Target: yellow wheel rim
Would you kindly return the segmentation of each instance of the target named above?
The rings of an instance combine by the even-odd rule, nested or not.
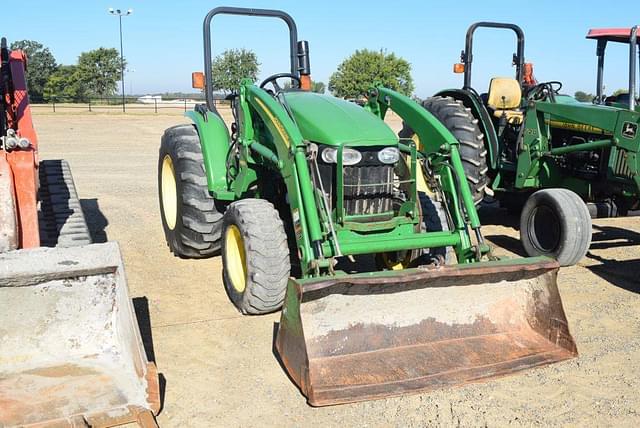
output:
[[[390,253],[382,253],[381,257],[383,265],[388,269],[393,270],[400,270],[408,268],[411,261],[411,251],[404,252],[400,252],[396,257],[392,257]]]
[[[162,207],[165,220],[170,230],[174,230],[177,218],[177,190],[175,174],[172,159],[168,154],[163,159],[161,172]]]
[[[247,271],[246,266],[246,262],[243,239],[240,231],[238,227],[234,225],[230,225],[227,229],[225,235],[225,268],[232,286],[238,293],[242,293],[245,289],[246,285],[246,275]]]

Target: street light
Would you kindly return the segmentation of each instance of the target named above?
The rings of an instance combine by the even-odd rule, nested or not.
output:
[[[122,95],[122,103],[123,112],[125,112],[125,93],[124,70],[123,43],[122,34],[122,17],[127,16],[132,14],[133,10],[131,9],[124,11],[120,9],[109,8],[108,11],[111,15],[118,16],[119,20],[120,47],[121,59],[121,73]]]

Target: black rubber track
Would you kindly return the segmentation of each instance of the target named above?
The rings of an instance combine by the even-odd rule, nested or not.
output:
[[[39,188],[38,195],[40,203],[39,216],[41,246],[53,247],[67,247],[91,244],[91,237],[75,186],[69,165],[65,160],[42,160],[39,166]]]
[[[198,134],[194,126],[190,124],[185,124],[172,127],[166,130],[161,140],[158,167],[158,192],[163,227],[167,244],[172,252],[178,256],[188,258],[203,258],[218,255],[221,247],[220,239],[221,235],[223,205],[217,202],[209,193],[204,165],[204,161]],[[162,181],[161,177],[163,160],[167,154],[171,158],[174,168],[177,191],[177,217],[176,224],[173,230],[169,228],[166,221],[162,204]]]
[[[227,252],[225,248],[226,242],[223,242],[223,279],[228,295],[236,307],[244,314],[260,314],[272,312],[280,309],[283,303],[291,268],[287,238],[282,221],[277,211],[270,202],[260,199],[244,199],[231,203],[224,215],[223,228],[225,232],[229,226],[234,225],[239,229],[243,240],[246,264],[246,285],[243,292],[239,292],[233,287],[227,271]]]
[[[473,117],[471,110],[463,105],[462,101],[449,97],[434,96],[423,101],[422,106],[436,117],[454,136],[460,142],[459,150],[466,176],[470,186],[475,204],[479,204],[482,200],[489,180],[487,174],[488,170],[486,157],[487,151],[484,142],[484,136],[479,127],[477,119]]]

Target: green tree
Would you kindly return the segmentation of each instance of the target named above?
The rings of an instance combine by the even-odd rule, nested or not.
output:
[[[612,93],[612,96],[617,96],[623,94],[628,94],[629,91],[628,88],[620,88],[622,89],[618,89]]]
[[[316,81],[311,80],[311,91],[317,93],[324,94],[326,86],[324,82]]]
[[[77,66],[73,65],[60,65],[56,71],[50,76],[44,87],[44,99],[47,101],[82,101],[86,99],[86,87],[81,78]]]
[[[577,101],[584,102],[590,102],[594,99],[594,95],[583,91],[579,91],[575,92],[574,97]]]
[[[91,51],[81,53],[78,59],[77,71],[80,81],[86,89],[89,95],[103,97],[113,95],[117,90],[117,83],[121,77],[121,65],[120,56],[117,50],[113,48],[104,48],[102,47]],[[123,65],[126,67],[126,60]]]
[[[393,53],[388,53],[383,50],[375,51],[364,49],[358,50],[340,64],[336,72],[331,75],[328,86],[330,91],[336,96],[346,98],[356,98],[364,94],[372,83],[380,81],[384,86],[409,96],[414,88],[411,72],[411,66],[409,62]]]
[[[45,85],[51,75],[57,69],[56,61],[50,50],[37,41],[29,40],[20,40],[12,43],[10,47],[12,50],[19,49],[23,50],[27,57],[27,80],[28,92],[31,98],[35,100],[41,99],[43,95]]]
[[[228,93],[238,89],[240,82],[243,78],[248,78],[256,82],[260,64],[254,51],[244,49],[231,49],[225,51],[214,59],[212,63],[212,86],[214,90],[220,90]]]

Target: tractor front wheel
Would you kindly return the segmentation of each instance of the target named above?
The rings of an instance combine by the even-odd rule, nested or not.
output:
[[[166,240],[171,252],[178,256],[188,258],[201,258],[213,256],[219,252],[223,206],[211,196],[208,190],[203,158],[198,133],[193,125],[186,124],[172,127],[166,130],[162,138],[159,154],[158,173],[158,186],[161,217]]]
[[[265,200],[257,199],[245,199],[231,203],[223,217],[222,257],[223,261],[223,280],[228,296],[242,314],[261,314],[276,311],[282,306],[291,269],[288,243],[283,223],[277,211],[272,204]]]
[[[591,218],[586,205],[578,195],[567,189],[544,189],[533,193],[527,200],[522,210],[520,221],[520,234],[522,245],[529,256],[538,256],[542,255],[554,258],[563,266],[570,266],[575,264],[586,255],[590,245],[592,232],[591,227]]]

